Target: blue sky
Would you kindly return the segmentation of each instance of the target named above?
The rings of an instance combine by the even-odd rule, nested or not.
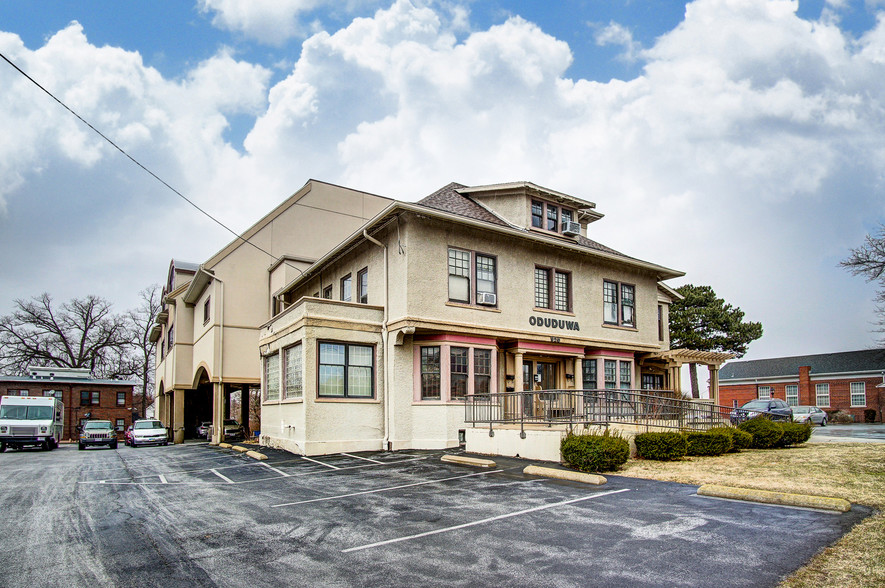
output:
[[[172,185],[237,230],[243,230],[312,177],[404,200],[417,200],[452,180],[472,185],[523,179],[594,201],[607,218],[593,225],[591,237],[626,253],[687,272],[684,282],[707,284],[765,326],[765,337],[751,347],[749,358],[867,348],[874,344],[872,286],[838,268],[839,261],[885,218],[885,114],[878,99],[885,94],[885,1],[696,0],[690,3],[626,1],[312,0],[206,0],[143,2],[0,0],[0,50]],[[0,61],[0,313],[8,312],[14,298],[50,292],[59,300],[96,293],[114,301],[119,311],[135,305],[138,289],[162,280],[171,257],[200,262],[226,244],[230,237],[103,143]]]

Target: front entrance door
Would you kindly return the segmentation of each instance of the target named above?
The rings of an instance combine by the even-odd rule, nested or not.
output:
[[[540,390],[549,390],[557,388],[556,381],[556,364],[548,362],[536,362],[536,372],[539,376]]]
[[[542,390],[556,389],[556,363],[538,361],[534,362],[530,361],[523,361],[523,390],[527,392]],[[526,417],[540,416],[540,395],[528,393],[523,395],[523,410]]]

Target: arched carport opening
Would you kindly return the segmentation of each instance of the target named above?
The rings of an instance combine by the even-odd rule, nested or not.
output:
[[[201,422],[212,421],[212,398],[213,388],[209,374],[204,367],[199,367],[194,380],[193,389],[187,390],[184,401],[184,416],[183,425],[185,439],[196,438],[196,430]]]

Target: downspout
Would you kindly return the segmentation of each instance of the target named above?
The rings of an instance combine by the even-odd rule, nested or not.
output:
[[[390,402],[389,393],[390,387],[389,383],[390,379],[390,351],[388,327],[389,310],[388,287],[388,250],[387,246],[369,235],[366,229],[363,229],[363,235],[366,240],[384,249],[383,294],[384,306],[382,328],[382,338],[384,354],[384,381],[383,385],[384,397],[383,407],[384,413],[383,417],[384,435],[382,443],[382,450],[390,450]]]

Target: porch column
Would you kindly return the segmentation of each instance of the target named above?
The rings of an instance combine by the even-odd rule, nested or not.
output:
[[[251,386],[247,385],[243,385],[240,394],[240,423],[243,425],[246,437],[247,438],[252,435],[249,424],[249,407]]]
[[[678,366],[672,366],[668,369],[671,389],[679,396],[681,397],[682,392],[681,387],[681,366],[677,365]]]
[[[523,353],[514,353],[514,368],[515,372],[514,387],[514,392],[522,392],[524,388],[523,373]]]
[[[185,390],[174,390],[173,397],[173,412],[172,416],[173,436],[173,443],[179,444],[184,442],[184,402]]]
[[[718,366],[710,365],[708,366],[709,372],[709,382],[710,396],[714,405],[719,405],[719,376],[718,374],[719,370]]]
[[[210,443],[216,445],[222,441],[223,423],[223,403],[225,395],[224,392],[224,384],[216,381],[213,385],[212,408],[212,422],[211,439]]]
[[[166,418],[166,393],[165,391],[157,395],[156,399],[155,414],[155,418],[159,419],[164,425],[168,425],[168,421]]]

